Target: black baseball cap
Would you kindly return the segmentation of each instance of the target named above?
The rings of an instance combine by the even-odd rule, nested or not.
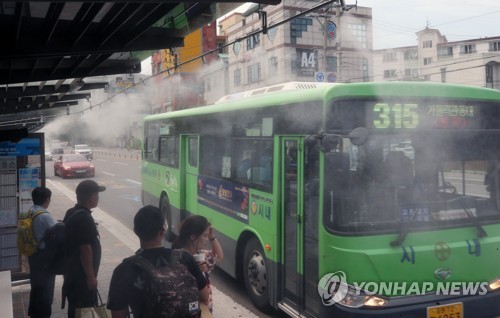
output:
[[[157,207],[150,205],[148,205],[141,208],[136,214],[134,218],[134,232],[142,239],[150,239],[154,237],[157,233],[163,226],[165,221],[161,210]]]
[[[106,190],[106,186],[98,185],[95,181],[91,180],[85,180],[81,182],[77,186],[76,190],[76,194],[78,195],[95,193],[96,192],[102,192]]]

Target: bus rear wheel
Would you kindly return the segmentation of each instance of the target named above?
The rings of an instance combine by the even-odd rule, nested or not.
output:
[[[165,238],[168,242],[172,242],[176,237],[171,228],[171,217],[170,206],[168,198],[166,195],[163,195],[161,199],[160,205],[160,209],[165,220],[165,224],[167,227],[167,229],[165,233]]]
[[[267,313],[272,312],[272,308],[269,303],[269,285],[267,271],[267,263],[265,255],[261,246],[257,238],[254,237],[249,240],[245,247],[244,258],[244,265],[243,270],[245,286],[253,304],[260,310]]]

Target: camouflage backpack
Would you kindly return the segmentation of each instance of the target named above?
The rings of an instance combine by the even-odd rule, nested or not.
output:
[[[173,317],[177,318],[186,317],[197,317],[200,311],[199,304],[199,294],[196,279],[180,261],[183,251],[179,249],[173,249],[169,261],[162,259],[164,266],[156,266],[138,253],[135,255],[124,260],[131,263],[142,271],[138,280],[143,284],[136,287],[141,289],[144,296],[145,306],[145,310],[142,315],[144,317]]]

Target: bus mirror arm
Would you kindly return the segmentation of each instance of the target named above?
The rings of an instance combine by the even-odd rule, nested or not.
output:
[[[316,144],[319,140],[319,144],[322,151],[327,152],[331,152],[336,149],[340,146],[342,141],[342,137],[341,135],[333,134],[326,134],[320,133],[316,135],[310,135],[305,138],[305,143],[309,145],[311,145]]]

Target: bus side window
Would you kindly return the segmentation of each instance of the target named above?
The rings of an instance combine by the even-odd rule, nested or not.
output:
[[[200,142],[200,169],[202,174],[218,178],[228,178],[229,173],[225,170],[226,168],[231,169],[231,155],[230,150],[231,146],[229,141],[225,137],[217,136],[202,136]]]
[[[158,146],[159,141],[157,136],[150,136],[152,137],[148,137],[146,147],[147,145],[145,156],[147,160],[152,161],[157,161],[158,159]]]
[[[177,138],[173,136],[161,136],[160,139],[160,146],[159,157],[155,158],[160,161],[160,162],[169,166],[176,167],[178,160],[177,142]],[[158,152],[156,148],[156,156],[158,156]],[[155,151],[153,151],[153,155],[155,156]]]
[[[258,169],[259,173],[258,175],[259,177],[259,183],[267,185],[271,183],[272,175],[273,149],[267,146],[265,147],[260,157]]]
[[[251,172],[250,169],[252,165],[252,150],[250,149],[245,149],[241,152],[241,156],[237,159],[236,174],[236,178],[246,180],[248,180]]]
[[[500,162],[498,159],[488,160],[487,166],[487,170],[485,176],[484,182],[486,189],[489,193],[491,203],[495,206],[497,210],[500,209],[500,198],[499,194],[500,174]]]
[[[273,145],[272,141],[259,139],[239,138],[235,138],[233,141],[233,158],[235,158],[234,165],[234,173],[236,179],[262,185],[270,185],[272,177],[273,149]]]
[[[188,161],[189,159],[189,165],[192,167],[197,167],[198,165],[198,138],[196,137],[190,137],[189,140],[189,156]]]

